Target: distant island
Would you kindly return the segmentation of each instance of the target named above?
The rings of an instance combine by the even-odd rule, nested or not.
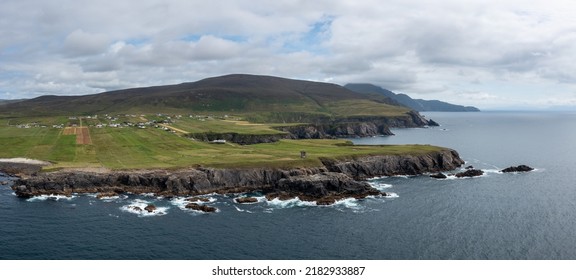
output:
[[[381,94],[387,97],[401,105],[406,106],[414,110],[421,112],[427,111],[450,112],[476,112],[481,111],[477,108],[472,106],[467,106],[457,105],[437,100],[432,100],[414,99],[405,94],[398,94],[378,86],[371,84],[361,83],[345,84],[346,88],[359,93],[376,93]]]
[[[45,194],[66,195],[85,192],[113,193],[132,192],[151,192],[162,195],[191,195],[209,192],[264,191],[272,197],[286,198],[300,196],[322,203],[330,204],[343,197],[363,197],[380,193],[361,180],[375,176],[446,171],[464,164],[455,150],[427,145],[404,145],[360,146],[339,138],[391,135],[390,127],[422,127],[434,124],[415,111],[376,93],[357,93],[339,85],[266,76],[235,74],[175,85],[135,88],[82,96],[43,96],[23,101],[0,105],[0,145],[11,148],[0,150],[0,158],[33,158],[51,163],[35,168],[16,168],[9,160],[4,162],[4,170],[22,177],[14,187],[16,194],[23,197]]]

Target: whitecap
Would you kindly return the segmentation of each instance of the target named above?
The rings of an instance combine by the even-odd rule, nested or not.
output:
[[[119,208],[123,211],[130,213],[135,214],[141,217],[166,215],[169,208],[170,207],[158,207],[157,205],[156,209],[151,212],[143,209],[151,203],[147,201],[139,199],[134,199],[129,205],[125,205]]]
[[[396,178],[402,178],[407,179],[411,177],[413,177],[413,175],[394,175],[389,177]]]
[[[76,198],[76,196],[71,196],[57,195],[51,194],[49,195],[45,195],[35,196],[27,199],[27,201],[33,202],[34,201],[40,201],[53,200],[58,201],[62,199],[63,200],[71,200],[74,198]]]
[[[384,183],[382,182],[372,182],[368,181],[368,184],[374,188],[380,191],[384,191],[386,189],[393,187],[393,185]]]
[[[99,198],[99,200],[106,201],[104,202],[109,202],[120,199],[120,196],[116,195],[117,196],[108,196]]]
[[[313,206],[317,206],[316,202],[312,201],[302,201],[297,197],[291,199],[285,200],[281,200],[277,198],[275,198],[272,200],[266,200],[267,204],[273,207],[278,208],[283,208],[300,207]]]
[[[253,212],[248,210],[242,209],[236,206],[234,206],[237,211],[240,212],[253,213]]]
[[[359,202],[357,199],[353,198],[343,198],[345,199],[337,200],[334,204],[326,206],[340,206],[351,209],[355,209],[357,210],[361,208],[359,204],[357,203]]]
[[[383,197],[388,198],[397,198],[400,196],[396,193],[392,192],[386,192],[386,195],[383,195]]]
[[[185,207],[190,203],[195,203],[200,205],[210,203],[216,202],[217,200],[215,197],[211,196],[203,195],[198,197],[204,197],[208,198],[208,202],[197,201],[193,202],[188,201],[186,200],[190,197],[177,197],[173,198],[170,200],[170,204],[171,204],[179,208],[179,209],[188,211],[191,210]]]

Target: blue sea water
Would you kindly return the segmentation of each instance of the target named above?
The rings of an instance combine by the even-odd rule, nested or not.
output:
[[[487,171],[484,176],[476,178],[437,180],[427,176],[379,178],[370,182],[388,193],[389,197],[343,201],[333,206],[315,206],[295,200],[267,202],[256,193],[259,203],[247,205],[235,204],[232,196],[212,196],[208,204],[219,209],[217,213],[201,214],[183,208],[184,200],[130,195],[104,200],[98,199],[93,195],[80,195],[69,198],[59,197],[17,198],[9,187],[0,185],[0,259],[576,259],[576,117],[576,113],[504,112],[481,112],[477,113],[425,113],[439,123],[440,127],[393,130],[395,136],[354,139],[358,144],[433,144],[456,149],[467,164]],[[534,172],[513,174],[498,173],[501,168],[524,163],[536,168]],[[147,215],[131,210],[130,206],[145,207],[150,202],[159,207],[155,213]]]

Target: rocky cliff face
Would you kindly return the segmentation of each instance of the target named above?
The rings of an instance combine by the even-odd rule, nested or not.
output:
[[[323,164],[329,171],[343,173],[357,180],[361,180],[373,177],[382,176],[405,175],[415,175],[424,173],[451,170],[455,169],[464,163],[456,151],[452,150],[444,150],[446,151],[429,153],[421,155],[398,155],[376,156],[365,157],[348,161],[340,161],[332,159],[322,159]]]
[[[198,140],[208,142],[218,140],[224,140],[235,143],[243,145],[247,145],[263,143],[270,143],[279,141],[281,139],[288,138],[288,134],[250,134],[228,133],[192,133],[187,136]]]
[[[439,125],[432,121],[427,120],[417,112],[412,111],[403,116],[393,117],[373,117],[375,116],[341,118],[337,119],[319,118],[314,120],[310,120],[308,124],[289,126],[280,126],[275,128],[281,131],[277,134],[254,134],[224,133],[191,133],[187,136],[202,141],[224,140],[244,145],[275,142],[281,139],[319,139],[342,138],[365,137],[384,135],[393,135],[389,127],[405,128]]]
[[[215,192],[243,192],[259,190],[265,193],[274,194],[284,193],[290,196],[306,196],[312,199],[343,197],[360,197],[379,192],[360,180],[370,177],[403,174],[412,175],[433,172],[452,170],[463,164],[456,151],[448,149],[427,154],[410,156],[369,156],[351,160],[323,159],[323,167],[291,169],[289,170],[265,168],[239,169],[225,169],[201,168],[177,171],[149,171],[100,173],[58,172],[42,174],[19,179],[13,188],[17,196],[28,197],[45,194],[69,195],[73,193],[95,193],[114,192],[151,193],[170,196],[175,195],[179,196],[201,194]]]
[[[355,123],[320,124],[310,124],[293,126],[277,127],[278,129],[289,133],[289,138],[296,139],[321,139],[334,138],[357,137],[364,137],[380,135],[393,135],[388,126],[384,124],[378,124],[371,122],[357,122]]]

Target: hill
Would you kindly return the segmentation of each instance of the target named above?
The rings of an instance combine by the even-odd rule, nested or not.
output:
[[[437,100],[433,100],[413,99],[409,96],[405,94],[397,94],[381,87],[376,86],[372,84],[348,84],[344,86],[346,88],[359,93],[377,93],[394,100],[401,104],[419,112],[424,111],[433,111],[456,112],[475,112],[480,111],[477,107],[457,105]]]
[[[25,100],[27,99],[9,99],[11,100],[0,99],[0,105],[7,104],[15,103],[20,102]]]
[[[359,94],[336,84],[297,80],[268,76],[236,74],[209,78],[195,82],[172,85],[128,89],[81,96],[43,96],[2,107],[3,114],[11,116],[31,115],[38,116],[73,115],[88,115],[110,113],[221,113],[264,118],[287,118],[294,114],[317,117],[337,118],[357,116],[399,116],[407,114],[411,109],[400,106],[384,96],[376,94]]]
[[[62,168],[152,169],[159,168],[175,169],[199,166],[222,167],[321,167],[323,159],[353,158],[363,156],[400,154],[407,155],[435,152],[442,148],[429,146],[356,146],[344,140],[324,139],[371,136],[391,134],[390,127],[413,127],[431,124],[416,112],[406,107],[400,106],[381,94],[362,94],[351,91],[339,85],[266,76],[244,75],[226,75],[183,84],[128,89],[82,96],[45,96],[6,105],[0,105],[0,146],[9,148],[0,150],[0,158],[28,157],[51,162],[50,170]]]

